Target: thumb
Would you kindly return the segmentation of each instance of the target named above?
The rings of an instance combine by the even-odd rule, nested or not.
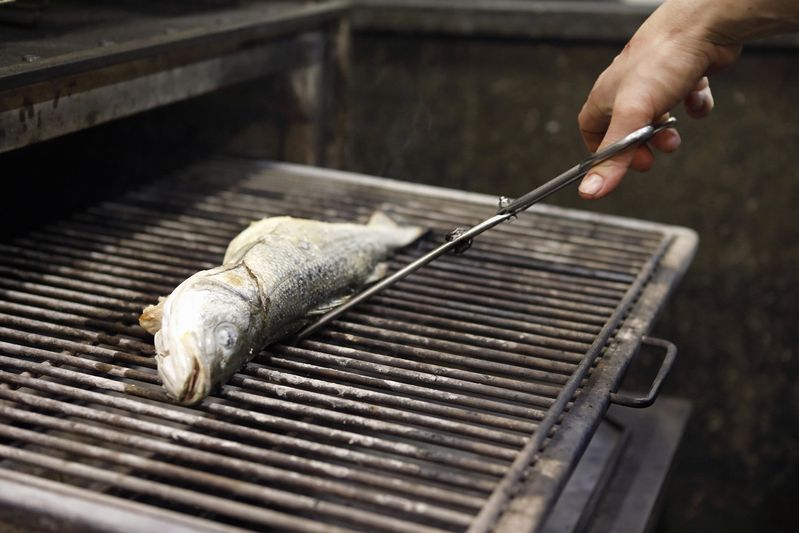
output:
[[[598,164],[589,170],[579,187],[579,192],[582,197],[588,199],[598,199],[608,194],[617,187],[632,164],[637,152],[641,149],[647,153],[637,156],[651,159],[652,155],[645,146],[632,146],[613,157]],[[628,106],[614,112],[604,137],[597,151],[601,150],[632,132],[652,122],[653,114],[650,108],[642,106]]]

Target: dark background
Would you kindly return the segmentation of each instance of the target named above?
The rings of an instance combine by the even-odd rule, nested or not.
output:
[[[736,66],[710,80],[717,108],[709,118],[696,122],[677,111],[684,145],[674,156],[659,156],[656,168],[645,174],[631,174],[613,196],[598,202],[581,201],[573,189],[560,192],[549,203],[686,226],[700,233],[700,247],[694,262],[654,332],[678,344],[681,354],[663,393],[689,398],[695,406],[668,495],[663,532],[749,531],[797,531],[799,525],[795,507],[799,493],[799,384],[799,324],[799,226],[796,213],[799,208],[799,56],[794,50],[747,48]],[[519,195],[568,168],[586,155],[577,131],[576,116],[595,79],[616,54],[622,44],[404,36],[371,33],[355,35],[348,124],[348,168],[359,172],[496,194]]]

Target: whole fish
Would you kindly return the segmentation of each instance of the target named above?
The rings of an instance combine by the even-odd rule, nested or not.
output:
[[[328,308],[378,274],[382,262],[394,251],[416,240],[424,231],[417,227],[400,227],[380,212],[376,212],[368,224],[332,223],[288,217],[272,217],[253,223],[229,243],[222,266],[196,273],[180,284],[170,295],[144,310],[139,320],[143,328],[155,335],[156,358],[159,375],[166,390],[176,401],[185,404],[194,404],[205,398],[214,387],[225,382],[264,347],[299,329],[314,310]]]

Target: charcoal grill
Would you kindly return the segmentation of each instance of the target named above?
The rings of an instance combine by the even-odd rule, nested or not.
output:
[[[688,229],[540,206],[480,237],[464,256],[446,256],[344,315],[308,340],[269,347],[200,406],[188,408],[170,404],[158,382],[151,338],[136,324],[140,310],[197,270],[218,265],[229,240],[255,218],[287,214],[334,221],[364,221],[378,208],[400,222],[428,226],[430,235],[392,258],[396,269],[438,244],[455,225],[479,221],[496,210],[496,198],[297,165],[219,157],[0,245],[0,496],[7,520],[45,529],[212,531],[218,530],[367,531],[520,531],[540,528],[611,400],[626,404],[652,402],[613,394],[660,308],[692,257],[697,237]]]

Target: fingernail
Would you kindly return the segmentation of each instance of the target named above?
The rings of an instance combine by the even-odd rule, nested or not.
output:
[[[602,177],[598,174],[591,174],[585,178],[582,182],[579,187],[579,191],[583,194],[587,196],[593,196],[597,194],[601,189],[604,181]]]

